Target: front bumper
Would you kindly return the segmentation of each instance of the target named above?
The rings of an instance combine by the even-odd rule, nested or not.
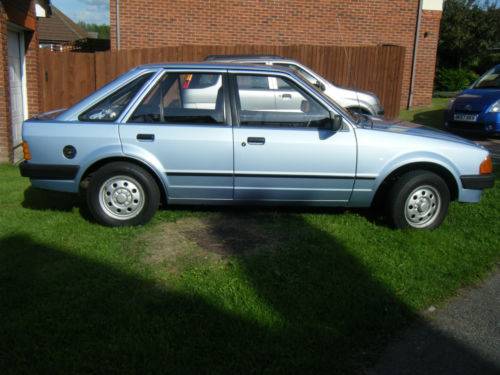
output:
[[[491,188],[494,186],[495,178],[495,174],[488,174],[484,175],[465,175],[461,176],[461,182],[464,189],[468,189],[479,190],[487,188]]]
[[[21,176],[28,177],[32,179],[51,180],[73,180],[76,176],[79,169],[79,165],[70,165],[36,164],[25,161],[20,164],[20,168]]]
[[[500,115],[497,113],[469,113],[447,110],[444,114],[445,121],[444,125],[448,130],[457,132],[481,135],[493,135],[500,134]],[[460,121],[454,120],[454,113],[459,114],[467,115],[469,114],[477,116],[476,121]]]
[[[458,122],[453,121],[449,122],[445,122],[445,128],[449,131],[460,133],[474,134],[479,135],[496,135],[500,134],[500,124],[493,126],[492,124],[474,123]]]

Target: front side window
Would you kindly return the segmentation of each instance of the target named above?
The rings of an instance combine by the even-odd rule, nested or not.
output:
[[[182,124],[186,123],[199,124],[224,124],[224,100],[221,74],[201,73],[165,73],[157,83],[146,96],[131,116],[128,122],[141,123],[171,123]]]
[[[321,128],[330,122],[330,115],[329,111],[308,94],[302,90],[293,82],[285,78],[275,77],[244,75],[236,76],[237,92],[238,96],[237,100],[240,126],[288,127],[297,128]],[[260,79],[266,78],[275,83],[270,87],[258,89],[248,89],[246,83],[254,80],[258,77]]]
[[[105,98],[89,109],[82,113],[79,117],[79,121],[99,121],[110,122],[115,121],[129,103],[146,82],[150,79],[153,73],[149,73],[141,76],[132,81]]]

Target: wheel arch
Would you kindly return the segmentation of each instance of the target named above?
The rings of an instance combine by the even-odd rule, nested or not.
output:
[[[450,200],[452,201],[458,199],[459,188],[456,180],[453,174],[444,166],[430,162],[416,162],[414,163],[406,164],[397,168],[385,177],[383,181],[380,184],[375,194],[372,204],[379,204],[387,194],[394,183],[397,180],[406,173],[415,170],[424,170],[435,173],[443,179],[448,187],[450,194]]]
[[[117,157],[110,157],[99,160],[89,165],[82,175],[79,185],[79,190],[81,191],[87,188],[90,180],[92,176],[97,170],[105,165],[115,162],[128,162],[144,169],[148,172],[155,181],[160,189],[161,201],[165,205],[167,201],[167,194],[166,187],[160,177],[154,169],[146,163],[139,160],[133,158],[121,157],[115,156]]]

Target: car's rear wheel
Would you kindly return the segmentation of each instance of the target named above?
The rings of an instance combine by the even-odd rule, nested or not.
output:
[[[101,167],[91,178],[87,192],[87,204],[90,212],[97,222],[109,226],[128,226],[145,224],[153,217],[159,205],[160,195],[157,183],[145,169],[128,162],[114,162]]]
[[[450,199],[450,195],[448,187],[444,180],[435,173],[423,170],[417,170],[405,174],[395,182],[389,192],[387,211],[392,222],[395,227],[402,229],[410,227],[416,229],[434,229],[440,226],[446,215],[448,208]]]

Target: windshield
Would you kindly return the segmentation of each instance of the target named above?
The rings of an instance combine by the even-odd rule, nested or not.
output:
[[[334,99],[329,96],[323,91],[315,85],[313,84],[305,77],[299,72],[295,70],[295,74],[299,77],[311,88],[321,96],[331,103],[335,107],[346,117],[350,119],[352,121],[358,124],[361,120],[361,116],[358,114],[354,114],[350,112],[337,103]]]
[[[274,65],[287,67],[288,68],[299,74],[304,78],[310,83],[313,84],[318,81],[315,77],[303,69],[293,64],[287,63],[274,63]]]
[[[496,66],[487,72],[481,77],[480,77],[472,87],[472,88],[477,89],[500,89],[500,65]]]

